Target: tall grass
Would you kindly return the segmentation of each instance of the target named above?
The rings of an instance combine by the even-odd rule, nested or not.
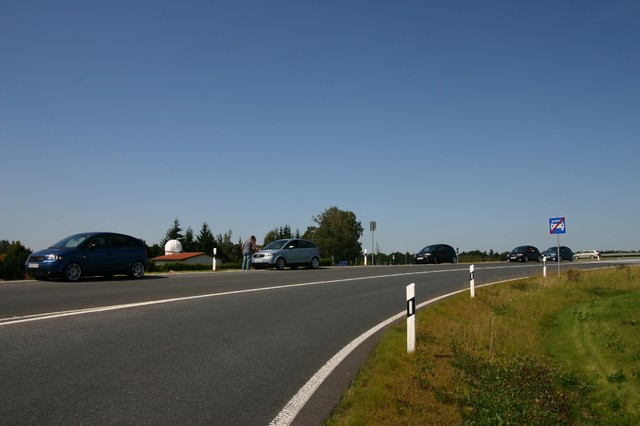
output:
[[[527,279],[476,289],[476,299],[470,299],[468,293],[457,295],[417,312],[416,353],[406,354],[405,325],[400,324],[388,330],[328,421],[327,425],[393,425],[526,424],[530,425],[595,424],[640,424],[640,272],[637,268],[621,267],[587,272],[570,271],[558,277]]]

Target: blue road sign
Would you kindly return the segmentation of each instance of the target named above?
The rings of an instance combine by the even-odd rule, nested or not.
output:
[[[549,218],[549,233],[553,235],[556,234],[565,234],[566,232],[566,217],[553,217]]]

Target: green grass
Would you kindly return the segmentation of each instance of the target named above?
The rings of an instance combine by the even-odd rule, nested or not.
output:
[[[331,425],[499,425],[516,424],[539,425],[640,425],[640,269],[624,267],[586,272],[571,271],[559,277],[547,278],[540,277],[478,288],[473,300],[466,291],[419,311],[416,318],[416,353],[406,354],[406,333],[404,323],[390,328],[363,367],[326,424]]]

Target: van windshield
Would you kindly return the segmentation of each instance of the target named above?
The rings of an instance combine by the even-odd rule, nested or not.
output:
[[[91,234],[78,234],[63,239],[52,245],[50,248],[77,248],[89,238]]]
[[[277,240],[270,243],[265,246],[264,246],[262,250],[275,250],[283,248],[283,246],[290,240],[286,239],[281,239],[283,240]]]

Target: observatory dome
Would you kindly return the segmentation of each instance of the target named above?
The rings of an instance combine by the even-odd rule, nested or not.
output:
[[[166,242],[165,247],[165,255],[175,254],[180,253],[183,251],[182,245],[179,240],[173,239]]]

